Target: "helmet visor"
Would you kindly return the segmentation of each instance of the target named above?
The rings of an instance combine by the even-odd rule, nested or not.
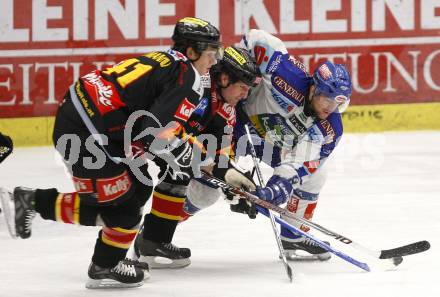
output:
[[[325,108],[332,112],[337,112],[341,113],[345,111],[349,104],[350,100],[350,99],[343,95],[337,95],[333,97],[323,92],[318,91],[317,87],[314,93],[314,97],[321,102],[322,106],[325,106]]]
[[[221,60],[223,57],[224,49],[220,43],[219,43],[198,42],[197,42],[196,46],[196,50],[200,55],[204,52],[211,56],[217,60]]]

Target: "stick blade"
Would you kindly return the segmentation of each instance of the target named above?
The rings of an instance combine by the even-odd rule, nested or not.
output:
[[[292,283],[293,281],[293,272],[291,267],[289,266],[291,265],[286,265],[286,271],[290,282]]]
[[[396,248],[392,249],[384,250],[382,250],[379,258],[382,259],[386,259],[406,256],[419,253],[426,251],[430,248],[430,244],[428,241],[424,240]]]

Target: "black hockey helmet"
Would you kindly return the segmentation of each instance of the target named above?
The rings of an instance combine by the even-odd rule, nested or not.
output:
[[[247,50],[238,47],[230,46],[225,49],[222,60],[220,60],[218,64],[212,67],[217,68],[217,72],[224,72],[229,75],[231,83],[236,83],[234,82],[240,81],[244,82],[247,86],[254,86],[258,85],[261,80],[261,74],[256,64],[255,60]]]
[[[180,51],[184,54],[187,47],[193,47],[199,54],[209,46],[216,48],[218,48],[221,46],[220,37],[220,33],[218,29],[214,26],[208,22],[198,18],[186,17],[181,19],[176,23],[172,37],[174,44],[173,49]]]

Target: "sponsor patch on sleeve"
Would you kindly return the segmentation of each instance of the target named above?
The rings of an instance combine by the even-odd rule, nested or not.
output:
[[[195,108],[195,105],[190,102],[186,97],[180,104],[176,111],[174,115],[175,117],[176,118],[186,122],[188,120]]]

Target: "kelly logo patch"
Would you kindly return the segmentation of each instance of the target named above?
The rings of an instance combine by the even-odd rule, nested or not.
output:
[[[127,193],[131,187],[132,183],[127,171],[118,176],[106,179],[97,179],[96,184],[97,191],[98,195],[98,202],[102,203],[111,201],[116,199]]]
[[[177,109],[177,110],[174,116],[179,119],[186,122],[188,120],[195,108],[195,105],[190,102],[186,97],[181,103]]]
[[[74,184],[74,186],[75,188],[78,193],[93,193],[93,184],[91,179],[87,178],[79,178],[74,176],[72,177]]]

